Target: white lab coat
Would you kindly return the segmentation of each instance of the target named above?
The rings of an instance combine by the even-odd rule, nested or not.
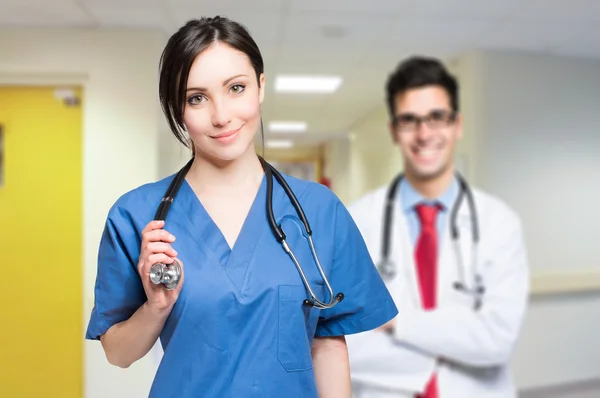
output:
[[[478,267],[486,289],[480,311],[473,311],[473,297],[454,289],[453,284],[459,277],[455,253],[449,231],[450,219],[448,215],[438,265],[437,308],[431,312],[422,310],[414,261],[414,249],[410,242],[407,223],[403,213],[398,195],[395,205],[390,254],[398,270],[394,279],[386,283],[399,310],[396,320],[396,330],[393,336],[375,330],[347,337],[354,394],[358,398],[388,398],[413,397],[424,389],[433,372],[436,372],[440,398],[512,398],[518,395],[508,366],[511,353],[519,335],[528,300],[529,275],[526,251],[520,221],[516,214],[501,201],[476,189],[472,189],[476,203],[480,232]],[[380,260],[383,212],[387,187],[382,187],[358,200],[349,209],[364,238],[375,264]],[[456,220],[461,234],[460,246],[467,274],[467,283],[472,286],[472,246],[470,220],[467,201],[463,200]]]

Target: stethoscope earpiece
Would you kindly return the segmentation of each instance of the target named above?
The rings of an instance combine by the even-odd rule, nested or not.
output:
[[[306,307],[314,307],[315,303],[313,301],[308,299],[304,299],[303,304]]]
[[[307,307],[316,307],[322,309],[330,308],[334,305],[344,300],[345,295],[341,292],[336,295],[334,301],[333,299],[333,303],[327,306],[317,305],[314,300],[305,299],[302,304]]]

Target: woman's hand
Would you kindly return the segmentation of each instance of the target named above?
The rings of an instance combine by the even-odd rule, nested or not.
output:
[[[183,285],[184,280],[183,263],[179,260],[176,261],[181,265],[182,271],[181,278],[176,288],[172,290],[167,290],[162,284],[154,285],[150,279],[150,271],[152,266],[157,263],[162,263],[168,265],[172,264],[176,260],[177,252],[171,247],[171,243],[175,241],[175,237],[167,231],[163,229],[164,225],[164,221],[155,221],[148,223],[142,232],[142,241],[138,268],[147,298],[147,304],[151,310],[158,313],[169,312],[176,301]]]

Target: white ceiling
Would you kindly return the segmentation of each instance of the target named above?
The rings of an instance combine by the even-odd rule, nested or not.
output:
[[[356,121],[383,103],[384,82],[389,72],[401,58],[416,52],[448,58],[476,49],[498,49],[543,52],[573,56],[600,58],[600,0],[318,0],[4,0],[0,0],[0,26],[155,27],[169,35],[189,19],[202,16],[225,15],[246,25],[258,43],[265,59],[268,87],[272,85],[274,76],[280,73],[337,74],[345,78],[341,89],[333,95],[281,95],[268,90],[263,112],[265,123],[271,120],[300,120],[308,122],[312,139],[316,140],[347,132]]]

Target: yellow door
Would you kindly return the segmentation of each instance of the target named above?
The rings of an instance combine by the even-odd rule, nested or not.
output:
[[[76,101],[64,101],[54,88],[38,87],[0,87],[0,125],[4,151],[0,168],[0,249],[2,260],[0,296],[2,305],[0,333],[0,393],[1,397],[30,398],[64,398],[83,396],[82,355],[83,348],[82,313],[82,111]],[[75,89],[76,98],[81,98],[81,90]]]

